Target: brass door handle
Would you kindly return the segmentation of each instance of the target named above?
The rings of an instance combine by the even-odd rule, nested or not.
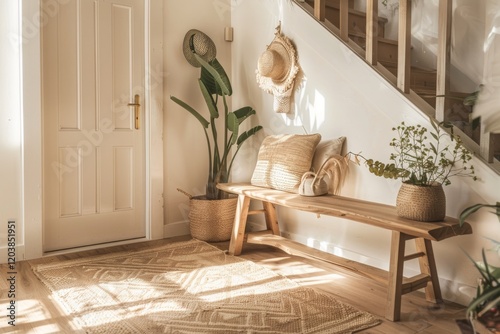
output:
[[[134,97],[134,103],[128,103],[128,106],[133,106],[134,108],[135,127],[135,129],[139,129],[140,127],[140,97],[137,93]]]

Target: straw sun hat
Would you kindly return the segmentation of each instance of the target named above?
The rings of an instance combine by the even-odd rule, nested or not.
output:
[[[194,52],[203,59],[208,62],[212,61],[216,56],[216,47],[213,41],[207,35],[200,31],[195,29],[190,29],[186,34],[183,41],[183,52],[186,59],[192,66],[197,67],[201,67],[201,64],[195,59]]]
[[[278,25],[273,41],[261,55],[258,60],[256,75],[257,82],[260,88],[269,93],[274,95],[274,103],[273,108],[275,112],[282,113],[288,113],[290,110],[290,100],[294,87],[295,79],[299,71],[299,67],[295,48],[287,37],[281,34],[281,29]]]

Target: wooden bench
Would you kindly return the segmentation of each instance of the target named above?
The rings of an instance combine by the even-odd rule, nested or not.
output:
[[[330,195],[315,197],[307,197],[281,191],[253,186],[248,183],[224,183],[217,186],[221,190],[238,195],[237,209],[228,252],[232,255],[241,255],[244,239],[248,242],[270,245],[281,249],[292,255],[298,255],[329,262],[342,266],[386,285],[387,290],[386,318],[392,321],[400,320],[402,295],[425,287],[426,299],[435,303],[443,302],[441,294],[431,241],[439,241],[452,237],[472,233],[472,227],[467,223],[460,227],[457,219],[446,217],[444,221],[431,223],[414,221],[398,217],[394,206],[387,205],[339,196]],[[341,218],[368,224],[392,231],[390,266],[388,271],[353,261],[314,249],[294,241],[281,237],[280,233],[275,205]],[[245,234],[245,230],[248,214],[264,213],[267,230],[259,232]],[[409,278],[403,277],[404,262],[419,258],[420,274]],[[415,239],[416,249],[415,254],[405,254],[406,240]],[[263,206],[262,210],[249,211],[251,199],[261,201]]]

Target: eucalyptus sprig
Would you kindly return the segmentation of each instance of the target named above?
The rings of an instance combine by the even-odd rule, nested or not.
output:
[[[457,176],[464,176],[471,177],[476,181],[474,167],[470,162],[473,154],[464,146],[460,136],[454,134],[452,126],[445,123],[437,123],[430,118],[433,131],[430,132],[427,128],[420,125],[408,125],[403,122],[392,130],[397,133],[397,137],[393,138],[389,144],[396,151],[390,155],[391,163],[385,163],[371,159],[365,159],[365,163],[371,173],[383,177],[393,179],[400,179],[404,182],[416,185],[426,186],[438,183],[445,185],[451,184],[450,178]],[[447,144],[445,138],[449,136],[452,144]],[[441,126],[449,128],[450,133],[443,130]]]

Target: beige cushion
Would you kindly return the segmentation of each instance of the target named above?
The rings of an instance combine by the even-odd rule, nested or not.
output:
[[[326,160],[335,155],[341,155],[342,153],[343,145],[345,141],[346,137],[339,137],[339,138],[328,140],[322,141],[317,145],[312,162],[312,171],[317,173],[323,164]]]
[[[321,139],[321,134],[312,134],[310,135],[272,135],[265,138],[261,145],[258,155],[258,160],[253,174],[251,180],[252,185],[270,188],[290,192],[297,192],[301,179],[302,175],[310,170],[313,156],[316,148]]]

